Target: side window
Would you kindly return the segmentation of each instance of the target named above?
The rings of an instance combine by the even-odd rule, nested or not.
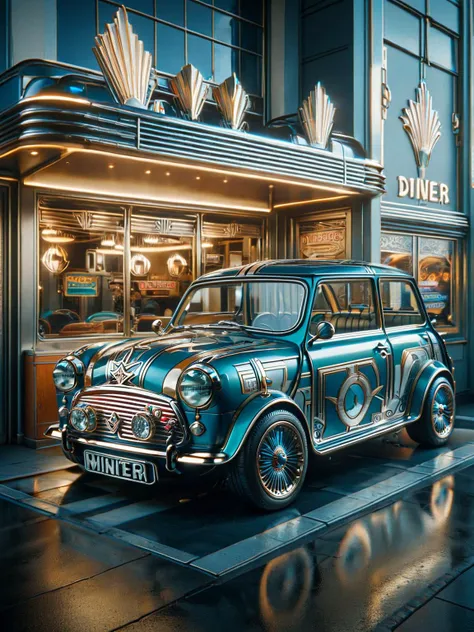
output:
[[[374,298],[374,289],[371,279],[360,280],[329,282],[321,282],[318,286],[313,304],[310,328],[311,335],[315,334],[318,323],[324,320],[330,321],[334,326],[336,334],[351,333],[361,331],[373,330],[378,328],[377,316]]]
[[[420,307],[418,300],[411,283],[407,281],[393,280],[385,280],[381,282],[381,292],[384,317],[386,327],[395,327],[411,325],[422,324],[425,319]]]

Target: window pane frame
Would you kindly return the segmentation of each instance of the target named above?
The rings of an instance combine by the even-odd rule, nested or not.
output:
[[[420,300],[420,293],[418,288],[415,289],[415,284],[411,278],[394,276],[392,277],[383,277],[379,278],[379,284],[380,304],[383,321],[384,330],[404,329],[424,327],[426,324],[426,309],[422,300]],[[382,283],[402,283],[408,285],[411,289],[417,305],[419,314],[422,318],[421,323],[412,323],[405,325],[386,325]]]

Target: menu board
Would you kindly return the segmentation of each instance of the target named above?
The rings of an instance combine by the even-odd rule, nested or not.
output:
[[[64,275],[64,295],[67,297],[97,297],[99,292],[99,276],[85,273],[68,273]]]

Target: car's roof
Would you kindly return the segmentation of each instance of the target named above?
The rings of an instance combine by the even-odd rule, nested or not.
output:
[[[408,273],[386,265],[369,263],[361,261],[350,260],[294,259],[283,259],[281,260],[266,260],[242,266],[218,270],[204,275],[204,278],[217,277],[235,277],[259,275],[267,276],[318,276],[335,275],[343,277],[350,276],[389,276],[393,275],[411,277]]]

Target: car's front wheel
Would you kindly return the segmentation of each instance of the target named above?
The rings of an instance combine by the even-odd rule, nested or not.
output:
[[[414,423],[407,425],[406,429],[411,439],[425,446],[437,447],[445,444],[453,431],[455,414],[455,397],[453,388],[450,382],[444,377],[440,377],[434,380],[428,391],[421,417]]]
[[[230,484],[234,491],[244,499],[265,510],[278,510],[292,503],[301,489],[306,474],[308,457],[308,448],[305,432],[301,423],[295,415],[283,410],[275,410],[261,417],[252,429],[246,442],[232,464],[230,475]]]

